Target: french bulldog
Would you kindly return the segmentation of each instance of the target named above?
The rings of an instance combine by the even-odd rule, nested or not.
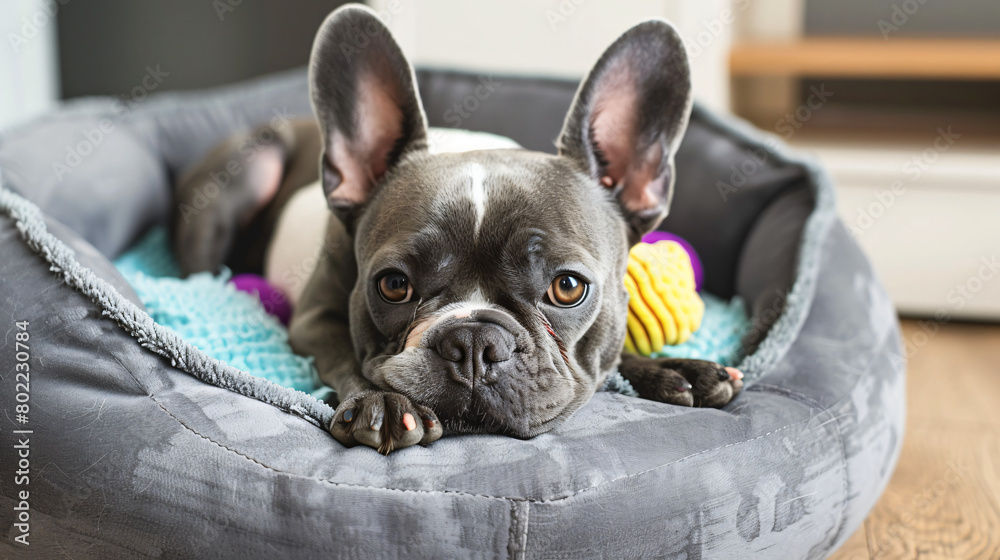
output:
[[[331,13],[318,31],[308,69],[315,121],[278,122],[225,140],[177,181],[171,245],[184,273],[219,270],[224,263],[235,271],[264,272],[271,261],[304,246],[314,247],[308,281],[291,296],[296,305],[288,332],[295,352],[313,357],[321,379],[335,389],[339,402],[329,432],[345,446],[366,445],[384,453],[437,440],[445,430],[456,433],[489,432],[526,439],[553,429],[585,404],[616,367],[642,398],[684,406],[722,407],[742,390],[739,372],[708,361],[647,358],[623,353],[629,299],[623,282],[629,248],[667,216],[674,180],[674,157],[692,110],[688,59],[677,31],[665,21],[650,20],[630,28],[607,49],[580,86],[557,141],[557,156],[512,147],[441,153],[429,150],[429,132],[411,66],[382,20],[368,8],[350,4]],[[229,181],[198,211],[190,213],[195,196],[223,172]]]

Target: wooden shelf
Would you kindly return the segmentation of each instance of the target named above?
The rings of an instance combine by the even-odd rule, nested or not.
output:
[[[732,76],[791,76],[810,77],[980,80],[1000,80],[1000,40],[987,39],[977,40],[928,39],[910,40],[894,39],[887,41],[876,39],[832,38],[811,38],[793,42],[775,43],[749,43],[733,45],[730,57],[730,71]]]

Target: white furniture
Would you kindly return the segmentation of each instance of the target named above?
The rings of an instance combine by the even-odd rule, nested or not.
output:
[[[58,98],[58,69],[56,47],[56,17],[59,3],[51,0],[3,0],[0,4],[0,39],[4,43],[0,47],[0,130],[27,120],[51,108]]]

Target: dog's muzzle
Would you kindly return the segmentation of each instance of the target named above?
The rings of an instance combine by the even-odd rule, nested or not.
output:
[[[487,309],[479,309],[472,312],[468,317],[447,319],[429,333],[426,346],[436,352],[443,361],[449,380],[472,389],[478,386],[493,385],[506,373],[515,373],[509,370],[517,365],[511,359],[516,352],[524,350],[523,343],[519,349],[517,338],[514,333],[525,330],[501,312]]]
[[[455,306],[442,311],[417,323],[407,337],[404,353],[411,350],[424,358],[423,366],[434,372],[427,381],[435,385],[433,389],[421,388],[424,404],[435,410],[447,429],[459,432],[485,432],[504,433],[517,437],[528,437],[537,427],[559,413],[574,396],[573,380],[561,374],[557,368],[563,364],[554,341],[550,349],[540,347],[527,328],[506,311],[490,307]]]

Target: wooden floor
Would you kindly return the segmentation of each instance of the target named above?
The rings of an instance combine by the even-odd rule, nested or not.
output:
[[[944,326],[911,356],[908,366],[908,415],[905,440],[898,466],[885,492],[864,523],[844,546],[830,558],[839,560],[886,559],[1000,559],[1000,326],[949,324]],[[917,321],[903,321],[904,339],[914,341],[924,341]]]

